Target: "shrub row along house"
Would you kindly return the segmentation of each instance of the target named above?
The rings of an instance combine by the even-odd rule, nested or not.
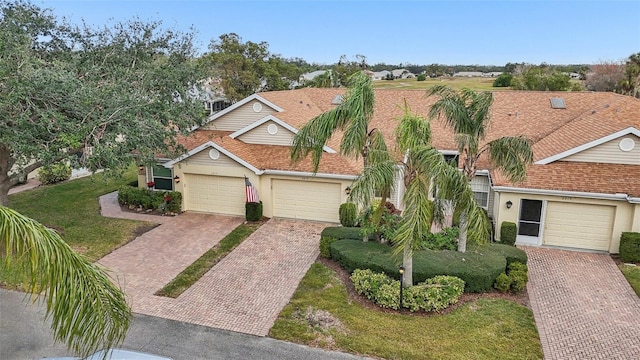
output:
[[[476,177],[471,184],[479,204],[487,210],[497,229],[505,220],[518,224],[517,243],[618,252],[620,233],[626,231],[640,231],[640,100],[612,93],[495,91],[491,114],[491,124],[485,140],[489,141],[498,137],[524,135],[532,141],[535,163],[529,166],[527,181],[516,184],[510,183],[481,156]],[[180,141],[189,151],[176,159],[159,159],[159,164],[141,171],[139,177],[140,187],[153,180],[155,187],[183,192],[183,210],[239,215],[245,214],[245,175],[257,189],[267,216],[337,222],[339,205],[347,200],[351,184],[361,170],[362,162],[340,156],[338,152],[341,134],[336,134],[325,146],[318,173],[313,174],[310,159],[291,165],[290,146],[292,138],[305,123],[340,103],[344,89],[303,88],[295,90],[268,92],[253,95],[209,117],[208,123]],[[387,144],[393,144],[393,134],[406,102],[411,110],[426,117],[435,98],[426,96],[422,90],[375,90],[375,111],[371,126],[383,131]],[[454,134],[437,119],[432,121],[433,145],[449,159],[458,161]],[[402,210],[402,182],[401,177],[389,200]]]

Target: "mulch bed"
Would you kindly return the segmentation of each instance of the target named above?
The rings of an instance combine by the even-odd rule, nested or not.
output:
[[[531,309],[527,289],[518,294],[502,293],[495,291],[487,293],[463,293],[457,303],[440,312],[411,312],[405,308],[402,314],[416,316],[431,316],[445,314],[449,313],[458,308],[468,303],[474,302],[480,299],[504,299],[512,301]],[[397,313],[397,310],[387,309],[380,307],[368,299],[358,294],[355,289],[350,279],[350,274],[345,270],[335,261],[319,256],[316,261],[334,270],[338,276],[342,281],[347,289],[349,300],[356,302],[367,309],[374,310],[386,313]]]
[[[640,266],[640,262],[625,262],[621,260],[619,254],[610,254],[611,257],[614,262],[619,266],[623,264],[633,264],[637,266]]]

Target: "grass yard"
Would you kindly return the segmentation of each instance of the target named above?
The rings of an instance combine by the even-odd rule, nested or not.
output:
[[[349,298],[346,287],[333,270],[319,263],[315,263],[304,277],[291,301],[282,311],[268,335],[274,338],[314,346],[387,359],[542,359],[543,355],[532,312],[527,308],[510,301],[501,299],[481,299],[466,304],[447,314],[426,316],[386,312],[368,308]],[[338,320],[331,326],[319,326],[333,322],[329,320]]]
[[[94,262],[123,244],[135,238],[137,234],[148,230],[153,224],[132,220],[105,218],[100,215],[98,197],[116,190],[120,186],[128,183],[136,179],[135,169],[130,169],[122,178],[113,178],[105,177],[100,174],[54,185],[41,186],[35,189],[15,194],[9,197],[9,207],[46,225],[57,230],[65,241],[76,251],[83,254]]]
[[[385,80],[373,81],[373,89],[423,89],[425,90],[436,85],[445,85],[455,89],[469,88],[475,90],[508,90],[511,88],[494,88],[493,85],[495,78],[488,78],[476,77],[472,78],[460,77],[445,77],[441,78],[428,78],[424,81],[417,81],[416,78],[406,79],[398,79],[390,81]]]
[[[256,230],[260,227],[261,223],[249,223],[242,224],[237,227],[226,236],[216,245],[209,250],[198,259],[179,274],[169,283],[156,293],[155,295],[177,298],[181,294],[190,287],[223,258],[231,252],[238,245]]]
[[[640,266],[636,266],[621,264],[619,267],[621,271],[638,296],[640,297]]]

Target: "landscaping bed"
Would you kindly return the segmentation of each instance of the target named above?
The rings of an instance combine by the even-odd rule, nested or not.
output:
[[[532,311],[514,301],[506,300],[510,295],[490,293],[484,294],[463,294],[458,304],[436,314],[420,312],[413,313],[382,309],[355,293],[348,279],[349,274],[336,263],[327,259],[319,259],[310,269],[301,282],[290,302],[282,311],[269,333],[270,337],[307,345],[379,358],[396,359],[542,359],[543,355]]]
[[[425,250],[414,251],[413,262],[413,271],[414,283],[418,283],[438,275],[446,275],[458,277],[465,281],[465,292],[486,292],[493,291],[493,286],[497,277],[506,270],[508,263],[516,261],[526,263],[526,255],[522,250],[506,245],[495,244],[491,245],[474,247],[470,245],[467,253],[460,253],[456,251],[443,250],[439,251]],[[330,256],[350,273],[357,269],[370,269],[375,272],[382,272],[393,278],[399,279],[398,267],[401,262],[401,256],[392,256],[392,248],[388,245],[375,242],[364,242],[356,240],[345,239],[332,242],[330,246]]]

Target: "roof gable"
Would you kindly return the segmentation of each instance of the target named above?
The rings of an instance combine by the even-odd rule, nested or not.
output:
[[[298,133],[298,129],[297,129],[283,121],[272,115],[269,115],[241,129],[230,134],[229,136],[234,139],[238,138],[240,141],[241,136],[248,133],[262,125],[267,123],[272,122],[285,129],[293,135],[295,135]],[[323,146],[323,150],[328,153],[336,153],[336,151],[327,146]]]
[[[167,162],[162,165],[167,168],[172,168],[175,164],[188,158],[208,148],[212,148],[215,149],[241,165],[252,171],[257,175],[261,175],[263,172],[239,157],[212,141],[209,141],[205,143],[192,149],[186,153],[177,158]]]
[[[581,145],[570,149],[549,157],[536,161],[535,164],[542,165],[548,164],[568,157],[579,153],[586,150],[591,149],[595,147],[606,143],[613,140],[629,135],[635,135],[636,137],[640,137],[640,130],[633,127],[630,127],[619,131]]]
[[[256,100],[272,109],[277,112],[285,111],[275,104],[269,101],[257,94],[254,94],[242,100],[237,102],[230,106],[212,115],[207,119],[207,124],[239,108],[252,101]],[[197,127],[193,129],[194,131]]]

